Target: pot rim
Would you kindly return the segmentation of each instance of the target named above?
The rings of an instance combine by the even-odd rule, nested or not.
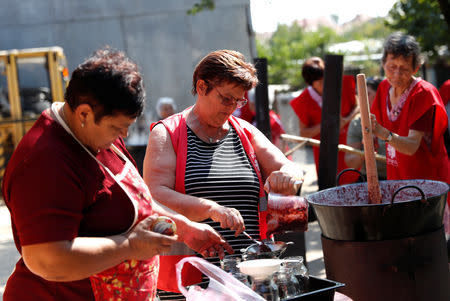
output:
[[[341,188],[356,186],[360,186],[367,185],[367,182],[363,182],[359,183],[355,183],[333,187],[312,193],[304,197],[308,203],[312,205],[313,207],[317,206],[324,207],[335,207],[350,208],[373,207],[396,206],[413,203],[421,202],[421,199],[408,200],[402,201],[396,201],[393,203],[369,204],[347,204],[349,205],[341,204],[319,203],[312,200],[310,198],[324,193],[337,190]],[[378,181],[382,184],[401,183],[405,183],[404,186],[413,184],[422,183],[438,183],[435,185],[447,185],[447,189],[438,194],[437,194],[424,198],[428,201],[432,201],[439,198],[448,193],[450,189],[450,185],[444,182],[440,181],[424,179],[410,179],[408,180],[386,180]]]

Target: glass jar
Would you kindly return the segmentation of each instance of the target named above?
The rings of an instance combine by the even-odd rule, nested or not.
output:
[[[240,272],[239,268],[237,266],[241,261],[242,263],[242,256],[239,254],[235,254],[231,255],[225,255],[223,259],[221,260],[220,261],[221,267],[224,271],[232,273],[236,272]]]
[[[280,299],[284,299],[294,297],[300,295],[301,291],[300,285],[298,280],[291,269],[284,266],[280,268],[280,270],[274,274],[274,281],[278,289]]]
[[[229,273],[234,277],[249,287],[251,287],[250,282],[247,275],[244,274],[240,272],[239,268],[237,266],[242,260],[242,256],[238,254],[234,254],[232,255],[225,255],[223,259],[220,261],[221,267],[223,270]]]
[[[298,280],[300,287],[300,293],[308,292],[309,288],[309,273],[304,263],[304,258],[301,256],[290,256],[282,259],[285,260],[283,264],[287,269],[291,270],[292,275]]]
[[[274,282],[273,276],[272,274],[266,277],[251,277],[252,279],[252,283],[251,287],[253,291],[254,291],[268,301],[278,301],[280,300],[277,286]]]
[[[268,194],[268,203],[266,221],[267,219],[267,235],[284,233],[293,231],[294,232],[306,232],[308,225],[308,203],[305,198],[298,196],[276,194],[272,192]]]

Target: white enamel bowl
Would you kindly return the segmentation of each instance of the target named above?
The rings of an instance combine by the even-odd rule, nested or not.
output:
[[[241,272],[252,277],[261,278],[265,278],[278,271],[283,260],[279,259],[256,259],[252,260],[244,261],[237,265]]]

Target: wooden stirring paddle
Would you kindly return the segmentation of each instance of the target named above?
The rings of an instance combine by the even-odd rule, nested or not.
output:
[[[364,147],[364,151],[366,168],[369,202],[372,204],[381,204],[381,193],[378,180],[378,177],[374,151],[373,138],[370,116],[369,115],[369,105],[368,100],[366,83],[366,79],[364,74],[358,74],[357,78],[358,98],[360,107],[361,115],[361,124],[363,137]]]

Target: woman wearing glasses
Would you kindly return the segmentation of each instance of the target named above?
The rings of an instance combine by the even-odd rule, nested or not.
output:
[[[385,40],[382,63],[386,78],[378,87],[376,96],[371,109],[372,113],[372,125],[375,135],[386,142],[387,170],[387,180],[406,179],[424,179],[437,180],[450,183],[450,164],[444,143],[443,135],[447,127],[448,122],[445,108],[437,90],[433,85],[418,77],[413,76],[418,72],[421,63],[420,48],[414,37],[395,32]]]
[[[245,92],[256,86],[258,82],[254,66],[246,61],[241,53],[229,50],[213,51],[203,58],[194,70],[192,94],[197,96],[196,103],[182,112],[152,125],[144,165],[144,179],[149,186],[155,199],[164,205],[196,221],[202,221],[210,225],[220,233],[233,248],[236,253],[254,242],[241,234],[244,230],[255,238],[265,238],[266,228],[264,212],[259,211],[259,200],[265,195],[264,188],[283,194],[295,194],[300,185],[294,182],[303,178],[303,172],[296,164],[290,161],[257,129],[246,121],[232,116],[233,111],[242,106],[248,101],[244,98]],[[172,260],[176,262],[188,250],[177,250],[174,255],[162,259],[158,288],[168,291],[177,292],[176,284],[170,273],[168,261]],[[194,275],[194,271],[189,271],[189,285],[201,281],[201,277]],[[212,262],[218,264],[219,258],[212,258]],[[160,293],[161,301],[167,294]]]
[[[448,125],[448,119],[444,105],[438,91],[433,85],[422,79],[414,76],[421,66],[420,47],[413,36],[395,33],[386,38],[382,59],[382,65],[385,72],[386,78],[379,86],[371,110],[372,127],[374,135],[386,142],[387,180],[408,179],[425,179],[442,181],[450,184],[450,162],[444,142],[444,134]],[[449,212],[450,198],[448,196],[444,219],[445,233],[450,236],[450,216]],[[450,261],[450,245],[447,241],[447,247]]]

